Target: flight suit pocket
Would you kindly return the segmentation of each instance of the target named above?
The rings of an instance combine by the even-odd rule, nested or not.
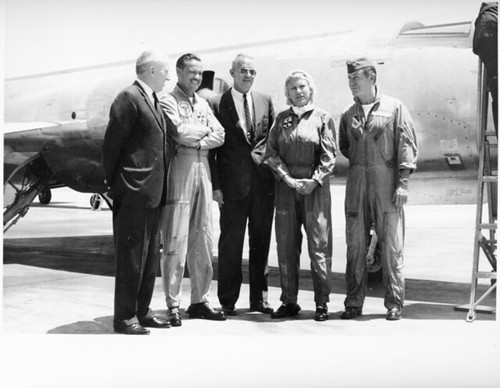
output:
[[[388,167],[391,167],[393,163],[394,151],[394,136],[392,122],[393,121],[389,121],[382,126],[374,135],[374,141],[376,145],[382,160],[388,163]]]
[[[346,185],[345,206],[345,212],[346,216],[357,216],[358,214],[360,204],[362,187],[363,184],[361,175],[364,173],[357,168],[351,166],[348,172],[348,176]]]

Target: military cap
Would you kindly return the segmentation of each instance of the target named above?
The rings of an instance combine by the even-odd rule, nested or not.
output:
[[[368,67],[375,67],[375,62],[365,57],[364,57],[356,59],[347,61],[347,70],[348,74],[350,74],[361,69]]]

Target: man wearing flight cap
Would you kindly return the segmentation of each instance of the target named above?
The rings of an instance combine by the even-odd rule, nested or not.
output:
[[[367,247],[369,243],[370,231],[373,226],[378,237],[385,291],[384,304],[387,309],[386,320],[400,320],[404,301],[403,253],[404,225],[403,205],[407,202],[409,177],[416,167],[417,153],[417,143],[414,125],[406,107],[397,99],[381,94],[376,84],[376,71],[374,62],[366,57],[347,62],[349,86],[354,97],[354,103],[346,108],[340,119],[339,132],[339,147],[342,153],[349,161],[345,201],[347,251],[345,311],[341,315],[341,319],[351,319],[361,315],[365,296],[367,275],[366,262]]]

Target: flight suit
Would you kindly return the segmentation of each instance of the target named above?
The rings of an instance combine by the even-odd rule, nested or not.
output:
[[[331,200],[329,178],[334,168],[336,152],[335,130],[333,120],[328,113],[318,108],[311,109],[299,117],[291,108],[280,113],[270,131],[266,151],[266,160],[278,179],[275,196],[276,213],[275,218],[275,228],[282,294],[280,300],[285,303],[296,303],[298,298],[300,259],[302,240],[301,226],[304,226],[307,236],[316,305],[328,302],[331,288],[332,240]],[[288,186],[282,179],[286,174],[297,179],[315,179],[319,184],[311,194],[304,196]]]
[[[387,309],[402,308],[404,301],[403,254],[404,234],[404,215],[402,207],[398,209],[393,202],[393,196],[399,180],[399,171],[406,169],[414,171],[416,167],[417,149],[415,129],[409,113],[405,106],[396,99],[378,93],[374,104],[366,119],[362,107],[357,99],[341,116],[339,131],[339,146],[342,154],[349,159],[345,201],[347,256],[346,279],[347,295],[344,303],[346,307],[363,307],[366,285],[366,255],[370,229],[374,224],[380,250],[385,291],[384,304]]]
[[[170,162],[167,179],[167,191],[163,225],[163,253],[161,263],[163,284],[168,307],[179,307],[181,294],[181,286],[186,260],[191,282],[191,304],[206,303],[213,275],[212,260],[212,214],[211,210],[212,188],[208,157],[208,150],[222,145],[224,141],[224,130],[213,114],[207,102],[196,94],[191,100],[177,85],[173,91],[160,100],[163,110],[177,127],[178,135],[173,138],[175,142],[175,153]],[[200,148],[187,147],[179,144],[183,142],[191,143],[200,140]]]

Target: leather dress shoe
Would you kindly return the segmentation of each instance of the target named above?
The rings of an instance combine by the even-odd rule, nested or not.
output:
[[[265,314],[272,314],[274,311],[272,307],[270,306],[268,302],[258,302],[260,303],[250,305],[250,311],[255,312],[259,312]]]
[[[133,324],[128,324],[121,322],[119,323],[115,323],[114,326],[114,331],[117,333],[131,335],[146,335],[150,334],[150,331],[137,322],[131,323]]]
[[[402,318],[402,313],[401,309],[397,308],[393,308],[389,310],[388,311],[386,315],[386,320],[392,321],[399,320]]]
[[[301,309],[301,308],[298,304],[294,303],[283,303],[277,310],[271,314],[271,318],[276,319],[295,316],[298,314]]]
[[[182,319],[180,315],[180,311],[178,307],[169,307],[167,313],[167,318],[170,323],[171,327],[178,327],[182,326]]]
[[[206,302],[203,303],[191,304],[186,311],[190,318],[197,318],[202,319],[222,321],[226,320],[226,314],[222,311],[218,311],[209,306],[210,305]]]
[[[328,309],[326,303],[319,305],[316,306],[316,310],[314,318],[315,321],[320,321],[318,322],[325,321],[329,318],[328,312]]]
[[[222,311],[226,314],[224,315],[231,316],[236,316],[236,310],[234,306],[226,305],[222,305]]]
[[[342,313],[340,318],[343,319],[352,319],[362,315],[362,308],[360,307],[356,307],[348,306],[350,307],[346,307],[345,311]]]
[[[170,328],[171,326],[169,321],[161,319],[155,316],[148,318],[141,318],[140,317],[139,322],[143,327],[158,328]]]

